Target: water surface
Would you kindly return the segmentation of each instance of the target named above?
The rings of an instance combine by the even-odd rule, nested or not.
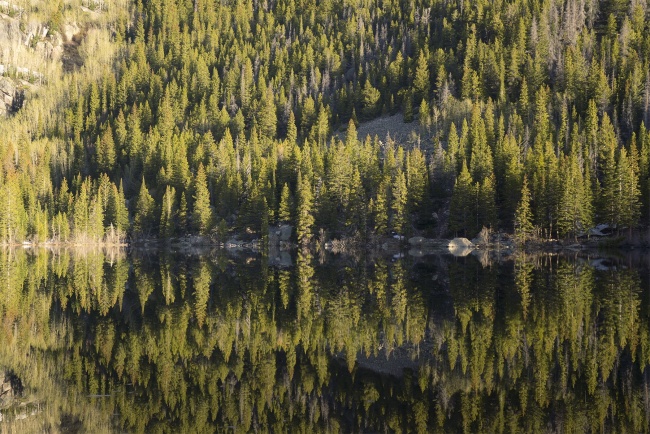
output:
[[[298,253],[290,267],[278,267],[264,257],[244,254],[233,258],[213,251],[199,254],[0,250],[0,366],[5,372],[6,393],[1,396],[2,431],[125,432],[571,432],[647,432],[650,418],[650,307],[647,259],[642,256],[613,258],[541,256],[491,262],[488,258],[440,256],[399,259],[315,258]]]

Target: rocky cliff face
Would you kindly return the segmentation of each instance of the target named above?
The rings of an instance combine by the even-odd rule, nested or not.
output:
[[[6,372],[0,372],[0,378],[2,378],[2,381],[0,385],[0,409],[9,407],[13,404],[16,397],[21,395],[22,391],[22,385],[20,379],[16,377],[13,373],[4,371]]]
[[[34,86],[39,86],[47,82],[47,76],[52,70],[51,66],[61,62],[64,51],[64,45],[80,31],[76,24],[63,24],[61,31],[52,31],[44,22],[48,18],[41,15],[31,13],[14,4],[10,1],[0,0],[0,118],[20,109],[26,96],[25,90]],[[70,43],[78,45],[77,40]]]
[[[16,89],[12,82],[8,79],[0,76],[0,116],[3,116],[10,112],[13,106],[15,98]]]
[[[0,77],[0,116],[5,116],[16,111],[21,107],[24,100],[24,91],[18,88],[11,79],[4,77]]]

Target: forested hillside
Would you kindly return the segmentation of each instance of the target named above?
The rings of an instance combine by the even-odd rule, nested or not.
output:
[[[129,4],[93,2],[111,39],[96,54],[112,53],[105,67],[91,69],[93,53],[46,84],[22,109],[0,124],[0,241],[34,241],[91,242],[151,236],[171,237],[188,233],[207,234],[232,230],[265,234],[269,225],[285,221],[296,226],[296,242],[306,243],[322,229],[332,236],[359,234],[363,238],[395,232],[474,236],[483,226],[516,232],[521,238],[578,235],[597,223],[607,223],[619,229],[642,227],[650,215],[650,3],[646,0],[503,0],[483,1],[394,0],[306,1],[140,0]],[[419,122],[420,139],[409,145],[383,137],[356,137],[355,123],[402,111],[405,121]],[[64,23],[79,2],[61,1],[51,14]],[[333,137],[331,132],[347,125],[343,141]],[[49,103],[39,102],[38,94],[47,95]]]

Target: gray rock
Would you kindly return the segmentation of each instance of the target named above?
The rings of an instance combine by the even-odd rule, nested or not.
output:
[[[14,104],[14,100],[16,93],[16,88],[13,82],[8,78],[0,77],[0,115],[5,115],[10,112]]]
[[[0,116],[6,115],[19,109],[22,105],[24,98],[24,91],[18,88],[10,78],[4,77],[0,77]]]
[[[475,248],[474,244],[466,238],[455,238],[449,242],[448,247],[449,252],[455,256],[466,256],[470,254]]]
[[[293,231],[293,227],[289,225],[283,225],[269,227],[269,244],[278,244],[282,242],[287,242],[291,240],[291,236]]]
[[[450,241],[449,242],[448,247],[465,247],[470,248],[474,247],[474,244],[469,240],[467,238],[459,237],[460,238],[455,238]]]

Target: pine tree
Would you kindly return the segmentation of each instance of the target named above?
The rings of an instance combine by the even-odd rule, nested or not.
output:
[[[587,228],[583,219],[584,214],[583,207],[584,203],[583,192],[584,183],[582,175],[577,159],[575,155],[570,155],[564,162],[561,168],[564,175],[561,187],[561,194],[557,226],[559,236],[564,237],[570,234],[577,234],[578,232]]]
[[[97,164],[99,171],[109,174],[111,174],[116,163],[116,150],[111,127],[109,125],[103,133],[100,138],[97,139]]]
[[[149,235],[153,229],[154,215],[154,201],[147,188],[145,181],[143,177],[135,208],[134,217],[133,230],[134,234],[141,236]]]
[[[464,234],[468,234],[474,227],[472,220],[475,215],[475,190],[470,173],[464,160],[461,171],[456,181],[451,199],[449,223],[449,231],[453,233]]]
[[[481,111],[476,103],[473,110],[469,133],[470,145],[471,149],[470,170],[473,179],[478,182],[483,182],[484,179],[494,172],[493,158],[491,150],[488,144],[485,125]]]
[[[425,52],[421,50],[417,59],[415,74],[413,82],[413,86],[416,99],[416,103],[419,100],[423,101],[428,99],[430,78],[429,68]]]
[[[413,122],[414,118],[413,109],[413,98],[412,93],[407,91],[404,96],[403,109],[403,118],[405,123]]]
[[[314,139],[320,146],[325,145],[329,134],[329,115],[327,110],[321,103],[315,125],[313,126],[314,132]]]
[[[262,94],[260,99],[261,103],[258,112],[258,123],[262,136],[272,139],[276,137],[277,123],[276,107],[274,100],[273,91],[271,87],[267,89],[263,87],[262,90]]]
[[[523,244],[532,236],[533,230],[531,204],[531,194],[528,187],[527,177],[524,176],[521,192],[521,198],[516,210],[514,218],[515,236],[518,241]]]
[[[618,183],[616,177],[616,171],[615,152],[613,147],[607,147],[602,153],[600,166],[600,170],[602,174],[602,181],[600,198],[599,215],[601,221],[614,225],[618,219],[618,214],[619,210],[618,205]]]
[[[619,152],[618,160],[616,170],[616,179],[617,187],[616,189],[617,207],[616,223],[622,227],[627,227],[631,229],[637,226],[641,215],[640,191],[638,184],[638,179],[627,155],[626,149],[622,147]]]
[[[94,197],[91,202],[88,215],[87,236],[87,240],[93,243],[98,243],[104,241],[104,228],[103,224],[104,220],[104,213],[100,201],[98,197]]]
[[[125,200],[122,182],[120,182],[119,190],[113,183],[110,191],[109,200],[106,213],[106,217],[110,225],[112,224],[118,234],[118,237],[123,238],[128,228],[129,224],[128,211]]]
[[[288,142],[292,144],[296,144],[297,142],[297,129],[295,120],[295,116],[293,112],[294,111],[290,111],[289,116],[289,118],[287,126],[287,134],[286,138]]]
[[[26,235],[28,218],[25,209],[19,184],[18,179],[15,173],[10,173],[5,180],[4,185],[0,184],[0,243],[15,243],[24,240]]]
[[[278,221],[284,223],[288,223],[292,221],[292,200],[290,190],[288,184],[284,183],[281,194],[281,197],[278,212]]]
[[[83,181],[74,202],[73,217],[74,238],[77,243],[84,243],[88,241],[89,233],[90,200],[89,182],[87,181]]]
[[[348,207],[346,214],[346,227],[365,233],[367,222],[367,204],[364,190],[359,170],[355,166],[350,182]]]
[[[244,133],[246,125],[245,122],[245,118],[243,113],[240,108],[230,122],[229,128],[234,138],[238,138]]]
[[[356,126],[353,120],[350,118],[346,132],[345,147],[348,149],[355,149],[358,142],[358,136]]]
[[[208,235],[213,225],[213,212],[210,203],[210,196],[207,185],[207,180],[204,168],[202,164],[200,164],[194,182],[194,205],[192,215],[192,226],[195,231],[202,235]]]
[[[406,178],[403,171],[400,171],[393,182],[392,191],[391,212],[392,210],[391,226],[393,230],[400,234],[404,234],[408,229],[408,220],[407,209],[408,193],[406,181]]]
[[[70,230],[68,217],[66,213],[58,212],[54,217],[51,224],[51,230],[52,238],[56,241],[64,243],[69,241],[70,235]],[[0,227],[0,244],[2,241],[2,232]],[[3,214],[0,211],[0,216]],[[0,217],[0,223],[2,221]]]
[[[385,182],[382,179],[377,190],[376,198],[373,204],[374,226],[375,233],[378,235],[384,235],[388,227],[388,206],[387,193],[388,189]]]
[[[30,223],[30,230],[32,241],[37,244],[47,241],[49,233],[48,226],[48,215],[47,210],[42,209],[40,204],[28,214],[31,216]]]
[[[426,208],[425,203],[428,198],[428,188],[429,182],[427,174],[426,158],[423,152],[419,148],[415,148],[408,152],[406,160],[406,173],[408,192],[408,204],[407,209],[409,214],[421,213]]]
[[[176,199],[176,190],[168,185],[162,200],[161,213],[159,228],[159,233],[162,238],[170,238],[175,235],[176,216],[177,212]]]
[[[422,133],[427,133],[430,131],[431,123],[431,116],[429,106],[425,98],[421,100],[418,118]]]
[[[297,203],[296,231],[298,242],[300,245],[304,246],[308,244],[312,235],[312,227],[314,223],[314,219],[312,213],[312,204],[313,198],[311,188],[308,181],[302,177],[301,172],[298,173],[297,194]]]
[[[375,116],[380,113],[379,112],[381,108],[379,102],[380,102],[381,94],[379,90],[372,86],[371,81],[367,79],[362,90],[362,112],[365,118],[371,118]]]
[[[74,200],[73,196],[69,190],[68,182],[66,178],[64,178],[61,183],[56,201],[59,211],[63,213],[67,213],[72,211],[73,201]]]
[[[270,209],[268,205],[267,201],[265,197],[263,197],[262,200],[261,214],[260,233],[263,245],[266,246],[268,245],[269,231]]]
[[[143,139],[140,116],[137,104],[132,107],[131,113],[128,116],[127,123],[127,127],[128,135],[127,133],[128,153],[129,159],[133,167],[141,167]]]
[[[523,116],[528,116],[529,103],[529,99],[528,86],[525,77],[522,81],[520,89],[519,106],[519,110]]]
[[[480,228],[484,226],[493,229],[497,227],[497,212],[495,200],[496,198],[496,189],[494,175],[490,173],[479,186],[478,214],[479,217],[476,228]]]
[[[597,173],[599,139],[598,114],[596,104],[594,100],[590,98],[588,105],[587,112],[585,118],[585,125],[584,129],[585,139],[584,143],[585,148],[583,153],[585,158],[591,166],[592,173]]]
[[[179,206],[178,215],[178,222],[177,227],[179,232],[184,236],[187,232],[189,227],[188,216],[188,207],[185,192],[182,192]]]
[[[518,194],[513,194],[513,192],[520,192],[521,188],[523,167],[520,156],[520,149],[516,142],[516,138],[511,134],[507,134],[503,141],[502,156],[502,170],[500,175],[497,175],[497,179],[501,183],[497,183],[498,191],[498,197],[504,198],[500,208],[500,215],[503,219],[502,222],[508,227],[513,227],[513,217],[519,201]]]
[[[124,161],[128,137],[128,132],[126,124],[126,119],[124,113],[121,108],[115,121],[115,131],[116,151],[118,160],[122,162]]]

